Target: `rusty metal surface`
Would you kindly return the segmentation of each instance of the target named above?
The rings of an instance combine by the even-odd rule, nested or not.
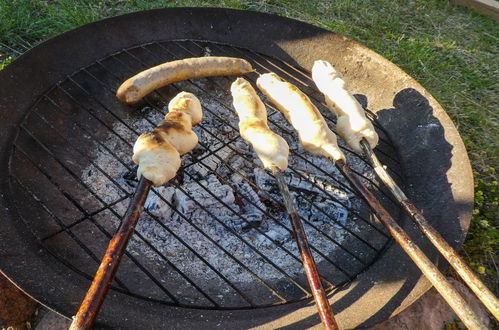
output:
[[[393,140],[404,169],[407,194],[425,214],[432,225],[456,248],[461,245],[470,221],[473,197],[472,175],[465,149],[454,125],[434,98],[409,76],[390,62],[366,48],[339,35],[293,20],[258,13],[216,9],[169,9],[136,13],[90,24],[47,41],[19,58],[0,73],[0,78],[7,88],[0,89],[0,111],[2,115],[0,134],[0,171],[9,174],[9,159],[12,149],[12,142],[19,130],[18,125],[36,100],[46,89],[75,71],[122,49],[151,42],[185,39],[206,40],[247,48],[308,69],[316,59],[328,60],[345,74],[345,79],[364,100],[369,109],[377,113],[378,119]],[[4,174],[0,179],[2,229],[0,233],[0,268],[36,299],[68,316],[76,309],[88,286],[88,280],[74,274],[72,270],[56,263],[56,259],[41,247],[29,229],[11,208],[10,179]],[[103,326],[124,328],[155,327],[185,328],[186,324],[193,327],[218,325],[222,328],[265,326],[273,328],[281,326],[300,328],[320,325],[314,306],[309,306],[307,301],[255,311],[206,311],[175,307],[133,299],[117,291],[111,291],[101,312]],[[336,291],[330,300],[340,326],[347,328],[371,326],[404,309],[428,289],[429,284],[400,248],[393,244],[379,260],[347,286]],[[441,260],[426,239],[417,237],[416,241],[434,262]],[[42,286],[26,269],[32,270],[58,286]],[[401,226],[412,235],[417,229],[406,219],[400,219]],[[445,213],[446,223],[438,223]],[[446,269],[445,263],[439,263],[441,269]],[[392,266],[397,259],[397,267]]]

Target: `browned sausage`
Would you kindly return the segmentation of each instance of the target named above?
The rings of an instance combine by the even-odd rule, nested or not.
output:
[[[125,81],[118,89],[116,95],[118,99],[125,103],[130,104],[138,102],[146,95],[154,90],[172,83],[189,79],[216,76],[242,75],[253,71],[251,64],[244,59],[228,57],[214,57],[208,57],[188,58],[164,63],[141,72]]]

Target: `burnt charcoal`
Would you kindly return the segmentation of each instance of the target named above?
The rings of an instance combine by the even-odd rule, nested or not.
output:
[[[261,225],[262,221],[251,221],[242,227],[242,231],[245,232],[246,232],[252,229],[257,228]]]

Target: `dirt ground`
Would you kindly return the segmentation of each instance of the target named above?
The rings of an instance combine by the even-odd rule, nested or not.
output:
[[[34,319],[34,315],[39,305],[33,300],[23,293],[8,280],[0,274],[0,326],[4,329],[32,329],[32,320]]]

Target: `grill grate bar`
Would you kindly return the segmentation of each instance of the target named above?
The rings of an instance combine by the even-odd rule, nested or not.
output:
[[[331,241],[353,257],[360,262],[364,264],[364,261],[337,242],[332,238],[318,229],[318,228],[305,219],[303,219],[308,225],[317,230]],[[232,167],[225,161],[216,155],[215,155],[222,163],[233,171],[239,173],[244,179],[247,182],[255,188],[265,194],[270,196],[274,202],[281,203],[259,187],[255,185],[242,174],[237,170]],[[230,145],[226,143],[214,134],[207,129],[202,126],[204,125],[199,125],[199,127],[209,134],[222,143],[224,148],[226,146],[232,150],[239,152]],[[213,111],[207,107],[205,107],[212,115],[228,126],[235,130],[236,130],[232,125],[223,119],[219,116]],[[351,231],[329,215],[322,212],[329,218],[349,232]],[[240,156],[250,162],[256,167],[260,167],[258,164],[254,163],[254,159],[250,159],[240,154]],[[154,109],[163,115],[165,114],[157,109],[154,105],[150,105]],[[264,212],[257,204],[251,203],[255,206],[261,211]],[[273,217],[271,218],[275,220],[275,222],[282,226],[282,224],[276,219]],[[323,257],[334,265],[335,265],[330,259],[322,255]],[[228,109],[226,105],[222,104],[220,101],[216,101],[227,109]],[[312,246],[312,247],[316,252],[321,253],[316,248]],[[284,226],[283,227],[290,232],[293,232],[288,228]],[[198,143],[206,148],[207,148],[202,142]],[[351,211],[351,208],[343,204],[345,207]],[[156,93],[162,96],[160,92],[156,90],[155,94]],[[161,100],[165,97],[161,97],[159,102],[165,103]],[[373,247],[369,244],[370,247],[377,251],[377,249]],[[178,86],[172,85],[177,89],[179,90]],[[361,239],[364,243],[368,244],[368,243]],[[197,85],[191,81],[189,82],[193,84]],[[136,58],[131,53],[130,55]],[[315,206],[314,202],[311,204]],[[351,276],[346,273],[346,275]]]
[[[259,282],[272,292],[275,295],[281,299],[283,304],[288,301],[284,298],[274,289],[267,283],[231,254],[205,233],[198,227],[194,225],[191,221],[184,217],[182,218],[188,222],[188,223],[196,229],[213,243],[250,274]],[[94,99],[101,106],[108,112],[112,113],[112,111],[110,110],[96,99],[87,91],[80,85],[68,76],[68,78],[76,85],[90,97]],[[244,239],[243,242],[251,248],[264,259],[267,257],[257,250],[246,241]],[[117,116],[115,115],[116,118],[125,125],[137,136],[140,134],[134,130],[125,123]],[[161,194],[155,193],[161,200],[169,205],[172,209],[176,209],[167,202]],[[283,272],[283,274],[291,280],[293,280],[289,275]],[[310,294],[302,287],[298,288],[303,291],[308,294]],[[214,217],[216,221],[224,225],[219,219]],[[148,121],[154,128],[155,124],[148,120]],[[276,269],[280,270],[280,268],[276,268]],[[115,184],[119,186],[116,182]],[[106,173],[102,172],[106,175]],[[194,202],[198,202],[194,200]]]
[[[181,213],[177,212],[173,205],[172,205],[167,201],[160,194],[156,194],[160,199],[174,210],[185,220],[190,224],[193,225],[188,219],[184,217]],[[248,271],[247,267],[245,266],[241,263],[234,257],[228,252],[224,249],[220,247],[221,246],[217,243],[214,244],[218,247],[228,255],[232,259],[237,260],[237,263],[243,267],[244,269]],[[264,281],[262,279],[252,272],[250,273],[255,275],[252,276],[257,276],[257,281],[263,283],[261,284],[266,283],[263,285],[270,289],[270,286]],[[204,236],[208,238],[211,242],[215,242],[209,237],[200,229],[197,226],[193,228],[195,228]],[[302,286],[298,286],[299,289],[303,291],[307,294],[307,297],[311,297],[310,293],[307,292]],[[248,243],[244,241],[242,242],[244,242],[251,248],[255,251],[260,255],[265,258],[264,255],[257,251]],[[97,79],[97,78],[90,74],[93,78],[97,80],[110,91],[109,86],[105,86],[105,84]],[[103,108],[109,111],[105,105],[101,104],[100,104]],[[149,120],[148,121],[151,125],[153,127],[156,125]],[[290,276],[284,273],[289,279],[294,281]],[[138,136],[139,134],[131,128],[130,129]],[[216,217],[215,220],[223,225],[224,225],[222,221],[221,223]],[[283,300],[282,304],[283,303],[287,302],[286,299],[282,298]],[[86,93],[91,97],[93,97],[87,91]],[[214,269],[217,273],[217,274],[221,275],[219,272]],[[190,248],[190,246],[186,244],[186,247]],[[151,105],[150,105],[152,109],[155,106]],[[116,158],[119,159],[119,157],[115,155]],[[83,89],[83,87],[79,86],[79,87]],[[116,119],[120,120],[118,117]],[[159,220],[157,222],[161,223]],[[122,162],[121,159],[120,162]],[[201,208],[203,208],[202,205]],[[280,268],[275,268],[278,269]],[[247,301],[250,302],[252,301]]]
[[[314,164],[308,159],[304,157],[294,150],[289,150],[293,155],[298,157],[311,165],[323,173],[337,183],[343,187],[348,191],[354,194],[355,193],[349,185],[340,181]],[[384,230],[379,228],[371,223],[366,219],[358,214],[355,214],[362,220],[369,225],[373,227],[380,233],[387,238],[389,238],[389,236]],[[269,117],[269,121],[274,125],[291,136],[294,137],[293,133],[288,130],[274,121]],[[224,119],[212,112],[212,114],[223,122],[237,132],[239,130]],[[189,83],[193,85],[198,89],[202,91],[207,94],[211,94],[192,80],[188,80]],[[222,102],[216,98],[213,99],[228,111],[231,112],[230,106]],[[389,194],[382,190],[381,191],[394,205],[398,205]],[[174,54],[169,50],[164,48],[162,45],[158,44],[161,47],[175,58],[180,58]],[[371,180],[358,172],[354,171],[357,174],[374,184]],[[265,103],[267,107],[269,107],[276,110],[271,104]],[[350,210],[347,206],[343,204],[339,201],[335,199],[333,199],[341,204],[341,205]],[[373,167],[360,157],[359,158],[370,167]],[[206,78],[212,81],[214,81],[212,78]],[[191,53],[192,56],[196,54]],[[329,195],[330,197],[334,198],[333,196]],[[216,85],[218,83],[215,81]],[[377,186],[379,190],[379,186],[375,185]],[[355,213],[355,211],[351,210]]]
[[[65,228],[70,229],[75,226],[89,219],[89,216],[94,216],[102,212],[107,210],[112,207],[120,203],[129,198],[132,194],[129,194],[125,196],[120,198],[113,202],[108,204],[101,208],[95,211],[91,212],[88,213],[88,216],[86,215],[70,224],[65,226]],[[52,238],[57,235],[63,232],[64,228],[54,232],[39,239],[42,241],[42,242]]]
[[[167,227],[163,225],[159,219],[146,210],[146,213],[159,223],[171,234],[206,264],[219,276],[233,288],[237,292],[242,296],[244,300],[252,306],[254,305],[251,299],[235,286],[214,267],[203,258],[199,254]],[[167,259],[163,254],[159,253],[158,255],[177,271],[183,278],[200,291],[200,293],[216,306],[220,306],[202,290],[194,282]],[[85,154],[81,152],[73,145],[71,146],[78,151],[82,156],[86,158],[104,174],[116,186],[124,192],[126,192],[115,180],[110,177]],[[132,169],[108,148],[92,135],[90,136],[102,147],[111,154],[124,166],[130,171],[132,171]],[[159,252],[151,243],[136,231],[134,233],[138,235],[146,244],[156,252]],[[54,101],[47,96],[44,96],[48,99],[60,110],[63,111],[61,107]],[[110,211],[121,221],[121,217],[113,210]],[[154,189],[152,190],[157,196],[162,197]],[[131,149],[131,144],[127,142],[128,145]],[[67,94],[71,99],[72,95]],[[65,140],[68,141],[64,137],[60,136]],[[172,205],[169,206],[174,209]],[[60,87],[61,90],[64,90]],[[86,109],[87,112],[90,112]]]
[[[274,264],[271,260],[259,251],[252,246],[247,240],[243,239],[240,235],[231,228],[226,225],[223,221],[221,221],[216,217],[209,211],[202,206],[196,199],[192,199],[202,210],[211,216],[227,230],[230,232],[249,247],[257,254],[259,255],[277,270],[283,274],[288,280],[296,286],[308,296],[310,296],[310,294],[304,287],[299,284],[288,274],[278,266]],[[263,285],[267,288],[275,295],[280,298],[284,302],[288,301],[277,292],[272,286],[267,283],[231,254],[217,243],[216,242],[217,247],[218,247],[239,265],[242,267]],[[177,186],[177,190],[178,189],[188,196],[190,195],[179,186]],[[152,127],[155,127],[155,123],[151,122],[147,117],[146,120],[150,123]],[[140,134],[131,128],[130,129],[138,136]],[[203,231],[200,228],[199,231],[207,237]],[[159,194],[157,195],[166,202]],[[86,93],[91,97],[92,97],[90,93]],[[190,220],[187,221],[193,225]],[[102,103],[101,106],[105,107]],[[83,89],[80,85],[79,87]]]
[[[228,141],[220,147],[213,150],[205,148],[206,151],[207,149],[206,155],[200,158],[196,158],[196,161],[201,161],[206,159],[211,156],[216,156],[216,154],[228,145],[234,143],[240,138],[237,136]],[[185,169],[195,164],[192,162],[190,163],[184,164],[182,167]],[[156,111],[162,114],[164,114],[156,108],[152,108]],[[203,144],[199,144],[199,145],[204,147],[207,145]]]
[[[92,260],[98,265],[100,264],[100,259],[68,228],[64,225],[63,221],[52,212],[37,196],[34,192],[29,189],[26,185],[21,182],[19,178],[11,176],[16,182],[24,190],[31,195],[36,202],[42,207],[47,214],[51,216],[62,229],[77,243],[79,247],[83,249]],[[127,292],[131,292],[130,291],[125,284],[116,276],[115,281],[119,286]],[[32,164],[36,166],[36,165],[22,149],[18,146],[14,145],[15,149],[21,152]],[[93,277],[81,271],[79,272],[82,273],[88,278],[92,278]],[[42,172],[43,173],[46,177],[46,173]],[[51,251],[51,254],[56,254]]]
[[[342,245],[338,243],[328,236],[325,236],[334,241],[332,242],[337,245],[362,263],[365,264],[363,260],[359,259],[356,255],[345,249]],[[323,254],[320,251],[316,250],[322,256],[336,267],[341,270],[344,274],[348,276],[352,276],[338,266]],[[219,140],[223,143],[222,147],[215,150],[219,150],[227,146],[231,148],[230,144]],[[165,114],[160,111],[153,105],[152,106],[149,102],[149,106],[163,115]],[[264,232],[258,230],[259,234],[260,233],[269,239],[274,243],[277,243],[268,237]],[[225,162],[214,153],[216,152],[211,150],[209,154],[212,154],[218,158],[223,162]],[[200,127],[204,130],[209,134],[214,134],[200,125]],[[278,224],[282,226],[289,231],[289,229],[281,224],[273,217],[272,217]],[[201,142],[199,144],[209,150],[206,145]],[[250,201],[255,207],[259,206]],[[283,249],[282,246],[276,244],[279,248]],[[233,171],[237,171],[231,167],[230,167]],[[230,141],[236,140],[239,138],[236,138]],[[244,218],[240,218],[242,219],[247,222]],[[191,177],[187,172],[186,174]],[[152,126],[154,124],[150,122]],[[210,191],[207,192],[211,194]],[[230,209],[227,205],[226,207]],[[285,250],[287,253],[289,252]],[[226,203],[221,202],[224,204]],[[233,210],[230,211],[234,212]],[[317,227],[312,226],[315,228]],[[251,183],[251,181],[248,182]],[[207,157],[202,157],[205,158]],[[256,229],[258,228],[253,228]]]
[[[133,297],[175,306],[213,310],[250,309],[284,304],[310,298],[301,269],[301,261],[292,240],[289,222],[281,213],[282,202],[273,187],[272,175],[266,174],[250,150],[242,146],[227,86],[232,80],[228,77],[179,82],[158,90],[145,98],[139,113],[128,113],[131,108],[118,102],[114,92],[123,80],[146,68],[174,59],[196,56],[237,54],[253,63],[261,71],[273,70],[303,87],[321,109],[324,105],[306,70],[252,51],[205,41],[180,40],[149,43],[120,50],[75,71],[47,89],[31,108],[34,114],[28,115],[20,126],[21,138],[16,138],[11,156],[19,163],[25,158],[26,169],[10,175],[11,190],[19,180],[18,194],[26,196],[35,210],[41,205],[40,215],[49,225],[37,238],[47,251],[72,270],[88,279],[93,278],[79,269],[91,269],[101,245],[120,221],[124,206],[132,194],[135,168],[128,156],[140,131],[155,127],[160,116],[164,116],[165,106],[176,90],[186,90],[198,94],[208,118],[195,129],[202,138],[194,152],[183,157],[180,175],[171,182],[171,187],[151,189],[151,205],[144,210],[145,219],[135,231],[134,239],[124,267],[142,281],[153,281],[154,285],[143,288],[130,277],[117,279],[111,288]],[[346,183],[341,181],[334,169],[315,158],[308,159],[300,155],[293,143],[292,154],[295,158],[288,174],[298,202],[303,204],[303,221],[313,238],[313,254],[321,257],[322,279],[329,292],[346,283],[373,264],[391,240],[387,234],[359,208],[363,203]],[[67,243],[77,255],[79,249],[95,251],[94,258],[82,255],[83,263],[67,258],[51,240],[55,238]],[[266,103],[270,125],[293,138],[295,134],[282,120],[280,111]],[[362,173],[370,170],[370,164],[347,148],[342,147]],[[381,137],[388,159],[396,162],[396,152],[389,135]],[[47,187],[47,194],[29,181],[28,175],[37,171]],[[347,212],[349,219],[360,219],[355,223],[335,216],[335,212]],[[369,116],[378,129],[386,133],[376,119]],[[24,212],[25,222],[31,224],[30,213]],[[212,180],[220,189],[210,189]],[[66,215],[59,212],[62,208],[70,210]],[[99,240],[92,239],[92,234],[99,234]],[[31,149],[39,151],[32,154],[24,152]],[[56,199],[37,198],[36,194]],[[230,191],[229,197],[222,197],[225,191]],[[141,250],[144,256],[133,257]],[[253,86],[256,74],[250,76]],[[23,211],[22,204],[15,206]]]
[[[84,183],[82,182],[80,178],[61,161],[59,160],[47,146],[36,138],[36,136],[25,127],[23,123],[19,126],[34,139],[34,141],[39,145],[62,167],[76,180],[82,184],[92,195],[95,198],[102,203],[106,204],[103,200]],[[178,304],[178,300],[162,285],[160,281],[153,276],[139,261],[128,252],[125,253],[135,265],[157,285],[175,304]],[[92,217],[88,217],[102,232],[105,235],[109,238],[113,237]],[[111,208],[111,212],[119,219],[122,218]],[[78,202],[75,206],[79,209],[82,209]],[[105,175],[107,174],[103,173]]]

